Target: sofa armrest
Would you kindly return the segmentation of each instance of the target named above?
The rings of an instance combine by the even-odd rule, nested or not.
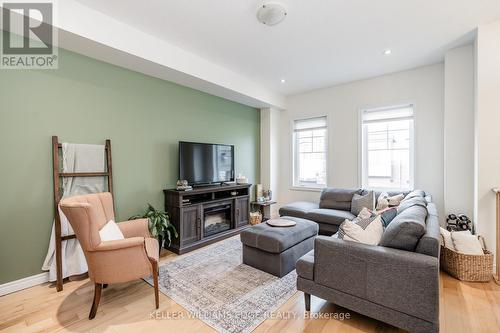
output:
[[[431,322],[438,322],[439,292],[439,263],[437,258],[417,253],[378,246],[367,245],[324,236],[320,236],[315,239],[314,279],[316,283],[384,306]]]
[[[93,250],[96,251],[110,251],[139,246],[141,247],[145,247],[145,242],[144,237],[133,237],[129,238],[121,239],[119,240],[103,241]]]
[[[151,237],[149,230],[149,222],[147,218],[139,219],[121,222],[117,224],[120,229],[124,235],[125,238],[136,237]]]
[[[146,277],[152,274],[152,266],[146,252],[144,237],[133,237],[125,239],[101,242],[93,251],[86,253],[87,262],[89,266],[90,278],[97,283],[120,283]]]

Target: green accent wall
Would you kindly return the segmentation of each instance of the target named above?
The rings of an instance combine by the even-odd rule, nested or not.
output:
[[[260,150],[260,115],[259,110],[169,82],[154,78],[60,49],[59,54],[59,70],[0,70],[0,284],[40,273],[48,246],[53,218],[53,200],[51,136],[56,134],[61,142],[104,144],[104,139],[111,139],[113,157],[114,189],[117,220],[121,221],[134,214],[142,212],[148,202],[163,209],[163,188],[174,187],[178,176],[178,140],[235,144],[235,172],[245,174],[253,184],[259,181]]]

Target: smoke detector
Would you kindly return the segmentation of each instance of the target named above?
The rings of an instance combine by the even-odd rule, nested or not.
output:
[[[287,11],[284,5],[279,3],[271,2],[262,5],[257,12],[257,17],[258,21],[264,24],[269,26],[273,26],[283,21],[287,14]]]

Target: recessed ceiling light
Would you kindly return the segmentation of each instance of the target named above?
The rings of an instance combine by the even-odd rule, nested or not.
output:
[[[281,79],[280,81],[281,83],[285,83],[287,81],[285,79]]]
[[[389,55],[393,52],[392,51],[391,49],[387,49],[383,51],[383,54],[385,55]]]

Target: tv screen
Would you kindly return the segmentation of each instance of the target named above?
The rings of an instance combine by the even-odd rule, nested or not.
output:
[[[226,182],[234,180],[234,146],[230,145],[184,142],[179,142],[179,179],[183,180],[187,180],[189,184],[194,185]]]

